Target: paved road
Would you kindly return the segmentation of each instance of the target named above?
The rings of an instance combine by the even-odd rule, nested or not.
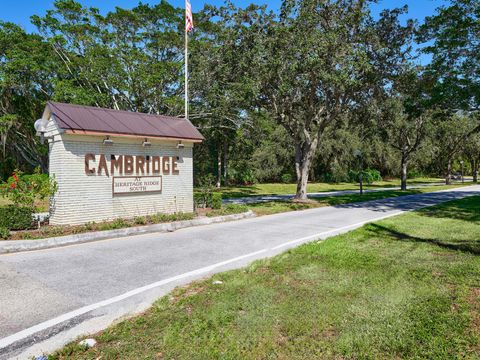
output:
[[[84,333],[98,331],[123,315],[141,311],[150,305],[154,300],[174,287],[217,272],[246,265],[255,259],[271,256],[305,242],[320,239],[358,227],[367,222],[457,198],[480,194],[480,186],[471,186],[451,190],[333,207],[320,208],[179,230],[171,233],[141,235],[45,250],[0,256],[0,358],[8,358],[14,355],[23,358],[54,349]]]
[[[242,197],[230,198],[225,198],[222,200],[223,204],[250,204],[274,201],[283,201],[292,199],[295,194],[273,194],[269,195],[254,195]],[[318,198],[330,196],[337,196],[353,194],[358,194],[360,190],[339,190],[335,191],[312,192],[307,194],[309,198]],[[438,186],[445,185],[444,181],[443,182],[427,183],[411,185],[408,185],[408,189],[416,189],[424,187]],[[370,192],[394,190],[400,190],[400,186],[396,186],[392,187],[384,187],[364,190],[364,192]],[[472,178],[465,178],[464,181],[468,183],[473,181]],[[452,183],[461,183],[458,181],[452,181]]]

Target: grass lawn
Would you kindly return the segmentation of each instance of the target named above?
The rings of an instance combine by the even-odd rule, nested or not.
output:
[[[73,343],[53,355],[52,359],[316,359],[382,359],[423,358],[427,359],[480,358],[480,195],[365,225],[360,229],[320,242],[309,243],[270,259],[255,262],[247,268],[226,272],[175,290],[172,294],[159,299],[152,308],[142,315],[122,322],[96,335],[97,347],[86,350]],[[213,280],[222,280],[222,285],[214,285]]]
[[[434,185],[405,191],[395,190],[388,190],[364,193],[363,195],[357,194],[351,194],[336,196],[328,196],[317,198],[312,198],[310,202],[306,203],[298,203],[290,201],[273,201],[246,205],[252,210],[258,215],[268,215],[281,212],[302,210],[319,207],[330,206],[373,200],[377,200],[386,198],[425,193],[458,187],[467,186],[470,184],[461,185],[460,183],[455,185]]]
[[[229,198],[260,195],[285,194],[294,194],[296,191],[296,184],[270,183],[266,183],[262,184],[257,184],[249,186],[244,186],[224,187],[217,190],[222,193],[223,198]],[[307,187],[307,192],[319,192],[345,190],[359,190],[359,183],[309,183]],[[400,179],[393,179],[391,180],[384,180],[379,182],[375,182],[370,185],[365,185],[365,189],[373,189],[381,187],[391,187],[400,186]],[[427,183],[436,183],[444,181],[444,179],[438,178],[416,178],[414,179],[409,179],[408,184],[413,185]]]

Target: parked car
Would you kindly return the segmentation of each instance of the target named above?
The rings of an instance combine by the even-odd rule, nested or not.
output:
[[[461,173],[457,172],[450,174],[450,179],[455,180],[462,180],[462,176]]]

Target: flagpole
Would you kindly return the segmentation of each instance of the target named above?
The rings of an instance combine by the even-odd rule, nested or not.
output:
[[[188,119],[188,30],[186,26],[185,28],[185,56],[184,54],[185,59],[184,63],[185,63],[185,104],[185,119],[189,120]],[[189,0],[185,0],[185,6],[187,9],[187,1]]]

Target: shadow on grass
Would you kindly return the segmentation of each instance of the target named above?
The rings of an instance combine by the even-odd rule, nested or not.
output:
[[[480,245],[477,239],[465,240],[458,241],[454,243],[442,241],[443,240],[428,238],[423,238],[410,235],[406,233],[400,232],[387,227],[376,223],[372,223],[367,225],[366,226],[367,231],[373,235],[378,236],[387,236],[392,237],[398,240],[411,242],[422,243],[434,244],[443,248],[451,250],[466,252],[476,255],[480,255]]]
[[[478,196],[480,191],[446,191],[431,193],[423,193],[419,190],[410,190],[406,192],[390,192],[388,191],[382,192],[382,198],[374,198],[370,201],[369,196],[372,196],[372,193],[363,194],[361,201],[353,202],[345,201],[349,196],[343,196],[339,199],[332,198],[329,203],[340,208],[361,208],[381,212],[385,212],[395,210],[407,211],[435,205],[439,203],[450,201],[469,196]],[[452,217],[449,211],[445,213],[445,217]],[[403,201],[399,201],[395,198],[402,196]],[[342,200],[339,204],[335,204],[335,200]],[[358,200],[358,196],[351,195]]]
[[[291,191],[287,193],[283,191],[271,192],[262,192],[261,188],[254,185],[247,186],[225,187],[218,190],[221,192],[224,199],[233,198],[238,198],[256,196],[260,197],[263,196],[270,196],[287,195],[294,196],[295,188],[292,187]],[[324,183],[329,186],[322,186],[321,189],[316,189],[312,185],[313,189],[309,188],[308,193],[324,193],[340,191],[359,191],[359,185],[355,183]],[[365,189],[373,189],[392,188],[399,187],[400,183],[393,183],[391,184],[365,184]],[[340,185],[347,185],[346,189],[340,186]],[[294,184],[281,184],[284,185],[296,185]]]
[[[259,188],[255,186],[237,186],[239,187],[229,188],[228,187],[220,189],[220,192],[222,192],[222,197],[225,198],[238,198],[252,196],[258,195]]]
[[[329,198],[316,197],[312,197],[312,199],[321,202],[327,202],[328,205],[335,206],[339,205],[346,206],[351,203],[356,203],[357,207],[363,207],[361,203],[363,202],[375,200],[383,200],[386,198],[395,198],[401,196],[420,194],[422,192],[419,190],[410,190],[403,192],[396,190],[385,190],[387,191],[375,192],[367,192],[362,195],[358,194],[359,193],[342,195]]]
[[[262,189],[258,187],[254,186],[241,186],[243,187],[229,188],[225,188],[221,189],[223,199],[227,199],[255,197],[261,198],[271,196],[276,196],[288,198],[293,198],[295,190],[294,188],[286,193],[284,191],[270,192],[262,191]],[[337,187],[332,186],[331,188],[322,188],[319,192],[324,193],[322,192],[344,191],[344,189],[340,189]],[[349,191],[355,191],[353,190],[346,190]]]
[[[222,193],[224,199],[230,199],[269,196],[277,196],[288,195],[293,197],[295,192],[296,184],[291,182],[287,184],[283,183],[272,184],[266,183],[268,184],[247,185],[231,186],[223,187],[217,190]],[[309,193],[309,197],[313,198],[315,193],[324,193],[340,191],[359,191],[359,183],[309,183],[307,189]],[[363,187],[367,190],[373,190],[389,188],[396,188],[400,187],[400,183],[399,179],[394,181],[385,181],[369,184],[365,183]],[[425,184],[423,185],[433,186],[441,183],[436,179],[419,179],[408,181],[409,185]]]
[[[480,222],[480,196],[474,196],[465,201],[455,201],[438,206],[434,208],[427,208],[423,209],[418,212],[422,216],[438,218],[444,218],[460,220],[476,223]],[[479,241],[480,239],[480,233],[479,235]]]

